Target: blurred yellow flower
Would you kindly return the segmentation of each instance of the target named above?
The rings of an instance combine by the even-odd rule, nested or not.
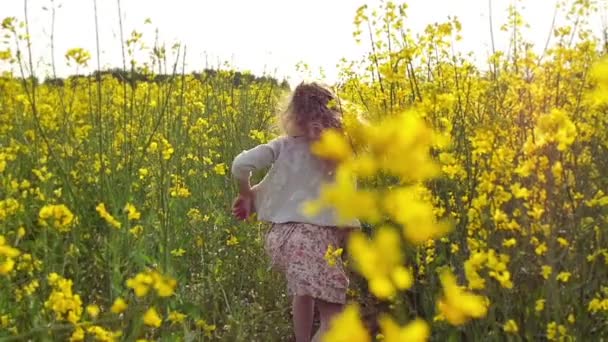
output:
[[[350,304],[339,314],[331,320],[329,329],[321,338],[321,342],[371,342],[371,337],[361,321],[359,313],[358,306]]]
[[[107,210],[104,203],[99,203],[96,208],[96,210],[103,219],[111,226],[117,229],[121,229],[121,223],[112,216]]]
[[[552,272],[552,267],[547,265],[543,265],[542,267],[541,265],[541,274],[544,279],[548,279]]]
[[[538,299],[535,303],[535,310],[536,312],[540,312],[544,310],[546,300],[544,299]]]
[[[352,156],[352,149],[342,133],[332,129],[324,131],[319,140],[312,144],[311,151],[316,155],[323,158],[335,161],[343,161]]]
[[[387,226],[380,226],[374,235],[373,240],[369,241],[366,236],[359,232],[353,234],[348,243],[348,248],[355,267],[369,282],[370,291],[377,297],[381,299],[387,299],[393,296],[397,289],[408,289],[413,283],[413,277],[410,270],[407,270],[402,264],[402,259],[400,239],[399,235],[395,228]]]
[[[440,275],[440,279],[444,292],[443,297],[439,300],[437,305],[442,317],[453,325],[461,325],[473,318],[481,318],[486,315],[488,306],[488,299],[463,290],[457,283],[455,277],[449,269],[444,269]]]
[[[342,248],[336,248],[331,244],[329,244],[325,254],[324,258],[330,267],[332,267],[336,265],[337,260],[339,260],[342,254],[343,250]]]
[[[573,275],[569,272],[560,272],[556,277],[557,280],[564,283],[568,282],[570,278]]]
[[[167,320],[171,322],[173,324],[177,324],[183,322],[187,316],[187,315],[184,314],[178,311],[174,311],[170,310],[168,315]]]
[[[183,256],[186,252],[184,249],[180,248],[179,249],[175,249],[170,252],[173,256],[179,257]]]
[[[98,305],[94,304],[91,304],[86,307],[86,310],[89,316],[96,319],[100,312],[100,309]]]
[[[71,212],[66,205],[61,204],[59,205],[46,205],[41,208],[39,212],[39,223],[43,226],[50,226],[54,228],[59,232],[66,233],[70,231],[72,223],[75,221],[74,215]]]
[[[144,314],[143,319],[144,324],[148,326],[158,328],[162,323],[162,318],[158,313],[154,307],[150,307]]]
[[[417,319],[413,320],[403,327],[401,327],[388,316],[385,315],[379,318],[379,323],[382,331],[383,341],[390,342],[399,342],[403,341],[420,342],[427,341],[430,336],[430,327],[423,319]]]
[[[128,306],[125,300],[119,297],[120,298],[115,299],[115,300],[113,304],[110,309],[112,313],[119,314],[125,311],[126,310]]]
[[[140,219],[141,215],[141,214],[132,203],[127,203],[124,208],[124,211],[126,211],[128,220],[136,220]]]
[[[503,325],[503,329],[506,333],[517,334],[519,330],[517,323],[514,320],[510,319]]]

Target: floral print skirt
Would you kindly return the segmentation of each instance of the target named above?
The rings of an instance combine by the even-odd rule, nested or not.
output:
[[[331,267],[325,258],[325,254],[330,244],[335,248],[343,248],[348,231],[340,228],[332,227],[326,227],[303,223],[275,223],[267,234],[265,241],[265,249],[271,260],[271,265],[286,276],[289,295],[308,295],[314,298],[334,303],[345,303],[349,281],[340,258]]]

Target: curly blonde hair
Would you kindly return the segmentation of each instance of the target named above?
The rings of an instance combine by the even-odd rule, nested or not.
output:
[[[291,95],[287,107],[280,114],[279,118],[281,128],[285,134],[292,136],[303,136],[311,140],[317,140],[323,131],[330,128],[342,130],[343,126],[339,99],[329,87],[315,82],[308,83],[302,82],[295,89]]]

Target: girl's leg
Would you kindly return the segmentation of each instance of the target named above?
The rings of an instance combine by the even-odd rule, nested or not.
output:
[[[329,329],[329,325],[333,317],[338,314],[343,310],[344,305],[337,303],[333,303],[321,300],[315,300],[315,304],[316,304],[319,310],[320,318],[320,325],[319,329],[315,335],[312,341],[320,341],[321,336]]]
[[[295,295],[292,302],[293,310],[294,330],[295,332],[296,342],[309,342],[312,330],[314,311],[314,301],[312,297],[305,295],[303,296]]]

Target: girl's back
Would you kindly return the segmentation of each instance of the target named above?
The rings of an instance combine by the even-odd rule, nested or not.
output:
[[[252,171],[273,165],[264,179],[253,189],[255,196],[254,201],[257,214],[260,220],[277,223],[294,222],[303,222],[326,226],[337,226],[337,221],[332,210],[325,210],[313,217],[306,216],[302,212],[302,208],[305,203],[318,197],[322,185],[333,181],[334,177],[333,169],[313,155],[310,151],[310,141],[303,136],[283,136],[237,155],[233,163],[232,170],[235,175],[247,176]],[[346,225],[357,226],[358,222],[354,221]]]

